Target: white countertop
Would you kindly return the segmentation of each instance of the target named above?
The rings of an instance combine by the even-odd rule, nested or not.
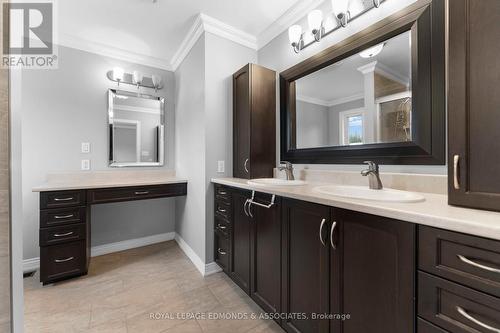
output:
[[[336,207],[390,218],[469,234],[493,239],[500,240],[500,213],[487,211],[463,208],[448,205],[447,195],[426,193],[420,193],[425,197],[425,201],[414,203],[394,203],[345,198],[326,195],[312,191],[314,187],[326,184],[310,182],[303,186],[258,186],[248,185],[246,179],[230,178],[214,178],[211,182],[233,187],[261,192]]]
[[[48,175],[46,182],[39,186],[34,187],[31,191],[36,192],[69,190],[82,189],[109,188],[120,187],[158,185],[183,183],[187,183],[186,179],[176,177],[174,172],[168,171],[119,171],[115,172],[97,171],[99,172],[82,173],[84,172],[62,173],[52,174]]]

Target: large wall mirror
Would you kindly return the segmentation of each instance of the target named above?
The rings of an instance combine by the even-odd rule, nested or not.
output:
[[[281,74],[281,159],[296,163],[359,163],[369,159],[388,164],[445,164],[445,75],[444,0],[429,1],[421,1],[295,66]]]
[[[108,93],[109,102],[108,113],[109,137],[109,166],[114,167],[141,166],[162,166],[164,162],[164,102],[163,98],[148,95],[132,93],[110,89]]]

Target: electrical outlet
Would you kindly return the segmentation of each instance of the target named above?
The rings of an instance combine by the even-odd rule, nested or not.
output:
[[[90,160],[86,159],[82,160],[81,161],[81,170],[86,171],[90,170]]]
[[[217,164],[217,172],[220,173],[224,173],[225,171],[225,161],[221,160],[223,161],[218,161]]]
[[[81,145],[81,153],[90,153],[90,143],[86,142],[82,142]]]

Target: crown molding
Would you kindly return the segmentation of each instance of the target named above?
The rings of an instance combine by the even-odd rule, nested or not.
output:
[[[171,65],[167,60],[137,53],[125,50],[100,43],[91,41],[60,32],[59,37],[58,45],[93,53],[96,54],[143,65],[166,70],[172,71]]]
[[[262,32],[258,36],[258,49],[262,48],[283,32],[287,30],[290,26],[294,24],[307,15],[311,10],[315,9],[325,1],[323,0],[299,0],[282,15]]]
[[[171,61],[171,68],[175,71],[179,66],[200,37],[204,32],[208,32],[218,36],[232,41],[255,50],[257,50],[257,39],[256,37],[241,30],[235,28],[221,21],[215,19],[201,12],[196,18],[194,22]]]
[[[362,99],[364,99],[364,95],[363,93],[359,93],[353,95],[339,98],[330,100],[324,100],[308,96],[302,95],[297,95],[296,100],[304,102],[314,104],[326,107],[330,107],[350,102]]]

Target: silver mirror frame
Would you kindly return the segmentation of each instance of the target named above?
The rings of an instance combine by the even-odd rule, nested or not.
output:
[[[108,153],[109,167],[119,168],[124,167],[155,167],[164,166],[165,144],[165,102],[163,97],[158,97],[150,95],[130,92],[121,90],[109,89],[108,92]],[[123,163],[115,162],[114,158],[113,147],[114,138],[113,123],[114,114],[113,113],[113,98],[118,95],[121,95],[131,97],[137,97],[146,99],[157,100],[160,102],[160,124],[158,128],[158,162],[129,162]]]

